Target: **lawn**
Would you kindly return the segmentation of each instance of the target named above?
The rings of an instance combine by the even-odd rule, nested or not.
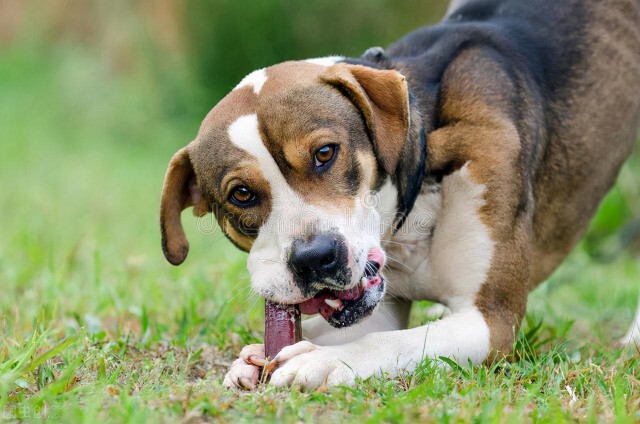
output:
[[[248,422],[260,417],[264,421],[371,422],[566,422],[640,422],[640,351],[634,347],[615,349],[612,341],[623,335],[632,319],[639,290],[640,264],[637,251],[622,248],[629,223],[638,218],[640,156],[624,167],[619,184],[605,202],[589,236],[552,278],[530,296],[528,317],[516,346],[517,361],[469,368],[439,366],[438,361],[426,361],[415,372],[396,378],[374,378],[360,382],[356,388],[339,387],[325,392],[304,393],[265,386],[253,393],[228,391],[221,386],[222,376],[243,345],[262,340],[262,300],[250,291],[244,253],[238,252],[206,218],[198,220],[185,213],[183,218],[192,248],[186,264],[174,268],[164,260],[160,247],[158,219],[159,194],[166,166],[173,153],[193,137],[205,110],[180,109],[152,85],[143,71],[122,78],[102,66],[98,53],[77,47],[43,50],[35,45],[4,50],[0,66],[0,304],[0,423],[27,420],[54,422]],[[426,303],[415,306],[412,319],[414,326],[426,320]]]

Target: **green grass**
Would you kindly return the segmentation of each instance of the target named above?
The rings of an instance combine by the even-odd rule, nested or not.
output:
[[[589,238],[550,280],[530,296],[528,317],[517,345],[518,361],[468,369],[439,367],[437,361],[425,362],[415,372],[396,378],[376,378],[360,382],[359,387],[307,393],[263,387],[254,393],[225,391],[220,378],[244,344],[262,340],[262,301],[250,292],[244,254],[234,249],[217,231],[211,234],[198,230],[207,224],[185,215],[183,219],[192,245],[188,261],[178,269],[166,264],[160,249],[157,211],[162,180],[169,157],[194,135],[202,115],[175,112],[141,71],[125,78],[111,74],[95,53],[68,48],[45,52],[25,49],[7,51],[0,63],[0,182],[0,423],[23,420],[74,422],[189,422],[212,421],[249,422],[260,416],[264,421],[473,422],[636,422],[640,421],[640,352],[612,348],[612,341],[623,334],[632,319],[640,278],[640,262],[615,248],[618,238],[602,236],[623,226],[638,195],[638,162],[626,166],[621,182],[607,201]],[[412,323],[424,322],[425,303],[414,307]],[[592,252],[605,248],[609,262],[595,263]]]

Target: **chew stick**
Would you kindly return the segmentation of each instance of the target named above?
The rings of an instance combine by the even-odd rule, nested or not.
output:
[[[266,357],[273,359],[282,348],[296,343],[302,340],[301,327],[301,319],[299,307],[296,305],[279,305],[266,301],[265,304],[265,351]]]

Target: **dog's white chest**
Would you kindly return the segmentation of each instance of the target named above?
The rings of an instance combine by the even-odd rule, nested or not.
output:
[[[466,306],[474,303],[476,295],[486,278],[493,252],[493,245],[488,228],[481,220],[479,210],[484,203],[484,186],[474,183],[470,178],[468,166],[466,166],[444,178],[439,190],[432,188],[421,193],[411,213],[403,226],[390,241],[384,244],[389,258],[387,274],[389,282],[388,290],[391,295],[416,300],[434,300],[455,308]]]

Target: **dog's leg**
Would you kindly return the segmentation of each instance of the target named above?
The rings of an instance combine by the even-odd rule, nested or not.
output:
[[[308,341],[321,346],[340,345],[356,340],[370,333],[406,329],[411,306],[411,302],[399,299],[390,299],[382,302],[374,311],[370,317],[355,325],[342,329],[337,329],[329,325],[325,319],[318,315],[302,322],[302,336]],[[227,387],[253,389],[259,380],[260,370],[258,365],[262,364],[265,359],[264,344],[254,344],[243,347],[238,359],[234,361],[225,377],[223,384]]]
[[[271,383],[277,386],[298,385],[304,388],[314,388],[324,385],[353,384],[356,378],[365,378],[375,375],[394,376],[405,370],[410,372],[426,357],[437,358],[441,356],[450,357],[464,365],[470,362],[480,363],[486,358],[489,351],[489,330],[481,313],[476,310],[469,308],[427,325],[407,330],[373,333],[351,343],[339,346],[318,346],[306,341],[285,348],[274,358],[280,365],[271,378]]]

